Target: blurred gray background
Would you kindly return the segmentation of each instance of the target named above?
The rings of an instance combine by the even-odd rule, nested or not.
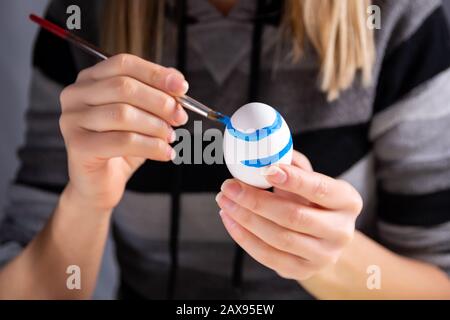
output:
[[[30,75],[31,53],[36,27],[28,21],[28,14],[32,12],[42,14],[48,1],[40,0],[5,0],[0,2],[0,94],[1,100],[0,117],[0,220],[1,220],[5,199],[7,185],[13,178],[18,165],[16,151],[24,136],[24,112],[27,106],[28,88]],[[450,20],[450,0],[443,0],[445,6]]]

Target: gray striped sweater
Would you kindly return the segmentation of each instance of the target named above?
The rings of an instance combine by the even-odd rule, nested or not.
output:
[[[356,83],[335,102],[329,103],[317,87],[318,66],[314,51],[308,47],[302,60],[294,64],[285,58],[287,51],[276,43],[278,28],[276,19],[267,19],[262,26],[257,100],[276,107],[285,118],[293,133],[294,148],[308,156],[316,171],[348,181],[360,192],[364,200],[364,209],[357,222],[359,229],[389,249],[402,255],[428,262],[450,272],[450,93],[450,38],[442,7],[438,0],[374,0],[382,9],[382,28],[376,31],[377,60],[374,69],[372,86],[365,88]],[[103,258],[95,298],[115,298],[119,289],[124,298],[166,298],[173,259],[173,225],[174,193],[179,201],[176,255],[178,262],[174,292],[175,298],[257,298],[294,299],[311,298],[296,282],[284,279],[244,255],[242,262],[242,279],[238,289],[231,280],[236,249],[221,224],[214,198],[221,184],[229,175],[224,165],[175,165],[148,161],[130,180],[123,198],[113,215],[113,226]],[[33,62],[34,68],[27,119],[26,142],[19,151],[21,166],[15,181],[11,184],[5,218],[0,226],[0,267],[18,254],[46,223],[68,178],[65,149],[58,125],[60,111],[59,94],[63,87],[73,82],[78,71],[95,63],[94,59],[45,32],[40,32],[36,41]],[[248,85],[251,79],[252,19],[255,13],[255,1],[240,1],[227,18],[220,15],[208,1],[192,1],[188,2],[188,15],[185,74],[191,85],[190,95],[229,115],[248,100]],[[97,43],[103,1],[52,1],[46,16],[61,25],[65,23],[67,5],[77,3],[83,10],[81,36]],[[175,28],[169,0],[163,65],[177,66]],[[204,121],[204,129],[213,125]]]

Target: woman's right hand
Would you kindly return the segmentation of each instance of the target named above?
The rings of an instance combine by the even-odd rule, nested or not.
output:
[[[176,155],[169,144],[175,140],[175,133],[172,127],[183,125],[187,122],[188,115],[173,97],[185,94],[189,87],[181,73],[175,69],[163,67],[128,54],[120,54],[80,72],[75,83],[65,88],[60,97],[62,112],[60,119],[60,127],[67,148],[69,175],[70,181],[68,187],[72,195],[76,194],[78,200],[92,207],[110,210],[114,208],[121,199],[128,179],[146,159],[161,161],[170,161]]]

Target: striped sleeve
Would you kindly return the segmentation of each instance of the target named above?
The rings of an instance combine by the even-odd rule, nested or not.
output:
[[[374,114],[369,133],[375,151],[378,192],[378,239],[387,247],[399,254],[431,263],[450,273],[450,74],[450,35],[443,7],[438,5],[430,10],[409,10],[409,23],[417,21],[415,28],[391,50],[385,56],[379,77],[374,108]],[[400,26],[397,30],[403,30]]]
[[[25,142],[19,150],[18,154],[20,165],[15,181],[10,185],[5,212],[5,216],[0,225],[0,266],[4,265],[21,252],[24,247],[29,243],[45,224],[55,207],[58,199],[57,193],[61,192],[67,181],[66,153],[63,139],[59,129],[59,121],[60,111],[59,96],[64,86],[72,82],[76,76],[75,64],[68,45],[63,41],[46,32],[41,30],[36,38],[33,54],[33,65],[31,83],[29,91],[29,103],[26,114],[26,129]],[[46,18],[53,21],[64,12],[58,3],[53,0],[47,11]]]
[[[20,167],[17,175],[16,182],[23,185],[27,185],[50,191],[60,191],[67,181],[66,153],[63,139],[59,127],[60,107],[59,96],[64,87],[74,82],[78,73],[74,57],[71,48],[67,42],[46,31],[41,29],[38,34],[34,45],[29,103],[26,114],[26,135],[25,143],[19,150]],[[65,16],[64,2],[52,1],[46,13],[46,18],[62,26],[61,18]]]
[[[9,188],[5,217],[0,227],[0,266],[5,264],[22,250],[28,243],[41,229],[49,217],[57,203],[57,192],[61,191],[67,180],[66,152],[63,139],[59,129],[59,121],[60,111],[59,96],[64,86],[73,81],[76,76],[76,72],[71,54],[68,45],[63,41],[42,30],[38,34],[34,47],[32,75],[29,93],[29,103],[26,114],[26,128],[25,142],[20,148],[18,153],[20,164],[16,179]],[[56,2],[52,2],[47,11],[46,18],[53,21],[60,11]]]
[[[63,88],[75,80],[78,72],[77,64],[73,55],[71,48],[67,43],[44,31],[40,31],[35,42],[33,56],[33,66],[28,107],[26,115],[26,133],[25,142],[19,151],[20,166],[14,182],[10,185],[7,200],[4,219],[0,222],[0,268],[15,258],[42,229],[47,222],[58,202],[59,194],[66,184],[68,179],[67,168],[67,160],[64,142],[59,127],[60,106],[59,95]],[[95,292],[92,298],[110,299],[115,296],[116,275],[112,237],[109,237],[105,250]],[[69,1],[59,1],[51,1],[45,17],[61,25],[60,19],[66,17],[65,9]],[[88,1],[81,1],[77,0],[69,3],[85,4],[84,12],[88,12]]]

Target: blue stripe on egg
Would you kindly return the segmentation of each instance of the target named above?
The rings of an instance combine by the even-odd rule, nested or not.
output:
[[[224,147],[224,154],[225,162],[233,177],[253,186],[264,189],[272,187],[260,170],[265,167],[278,163],[290,164],[292,159],[293,142],[288,125],[280,114],[274,109],[266,104],[254,102],[244,105],[235,112],[231,118],[225,117],[221,121],[225,124]]]
[[[226,124],[226,128],[231,135],[238,139],[246,141],[258,141],[267,137],[274,133],[281,128],[282,124],[282,118],[280,114],[275,110],[276,115],[274,123],[268,126],[262,128],[250,133],[246,133],[238,130],[233,127],[231,120],[228,120]]]
[[[289,152],[293,145],[293,141],[291,136],[289,140],[289,141],[285,147],[279,152],[273,155],[266,157],[257,159],[247,160],[241,161],[242,164],[246,166],[258,168],[268,166],[279,161],[285,154]]]

